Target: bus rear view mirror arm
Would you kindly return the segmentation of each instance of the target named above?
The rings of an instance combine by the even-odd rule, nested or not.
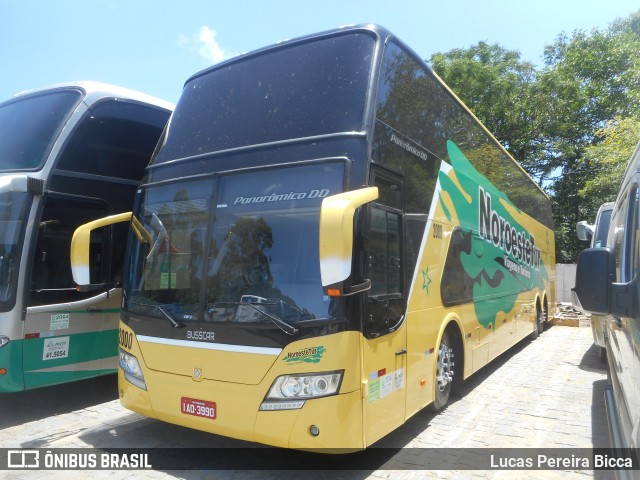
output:
[[[613,283],[611,286],[611,302],[612,300],[610,315],[617,317],[621,317],[636,318],[638,314],[638,298],[637,289],[638,287],[637,278],[628,283]]]
[[[342,296],[348,296],[368,291],[371,289],[371,279],[365,279],[363,283],[355,285],[343,287],[343,291]]]
[[[87,284],[77,285],[76,290],[80,292],[103,291],[109,292],[111,289],[120,287],[120,282],[113,282],[109,283]]]

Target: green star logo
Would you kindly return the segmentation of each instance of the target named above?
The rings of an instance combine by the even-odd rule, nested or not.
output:
[[[429,268],[428,266],[426,270],[422,270],[423,279],[423,283],[422,290],[426,290],[427,294],[429,294],[429,287],[432,282],[432,280],[429,275]]]

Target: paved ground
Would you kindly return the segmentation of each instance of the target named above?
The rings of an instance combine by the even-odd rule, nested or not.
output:
[[[50,478],[167,479],[233,478],[290,479],[313,474],[314,478],[375,479],[467,478],[472,479],[613,479],[611,473],[571,468],[564,471],[447,470],[429,471],[422,468],[428,455],[454,455],[458,452],[477,453],[476,448],[605,448],[609,443],[603,396],[606,371],[592,342],[590,327],[551,326],[534,342],[525,341],[473,377],[465,387],[465,395],[438,414],[422,411],[402,427],[384,438],[361,464],[362,457],[343,459],[340,470],[320,471],[317,465],[328,465],[325,460],[310,459],[313,472],[287,470],[293,452],[274,449],[264,450],[269,459],[283,468],[264,471],[244,470],[248,457],[238,448],[246,444],[145,418],[121,408],[116,398],[116,386],[114,377],[93,380],[0,398],[0,448],[167,448],[161,452],[174,453],[178,447],[229,447],[224,470],[206,471],[201,470],[161,471],[154,470],[81,472],[75,471],[42,472],[19,470],[0,472],[0,478],[23,479]],[[263,449],[248,449],[248,455],[254,459]],[[463,453],[462,465],[469,460],[469,455]],[[210,450],[219,456],[221,450]]]

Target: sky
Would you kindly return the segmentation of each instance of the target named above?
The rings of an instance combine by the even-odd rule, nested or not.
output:
[[[444,53],[456,48],[467,48],[481,41],[500,44],[506,49],[520,51],[522,59],[542,67],[544,46],[550,44],[563,32],[602,30],[617,18],[623,18],[640,9],[639,0],[386,0],[319,0],[315,2],[300,0],[180,0],[0,0],[0,102],[19,92],[68,81],[89,80],[109,83],[138,90],[172,102],[177,102],[185,82],[191,75],[225,59],[285,40],[351,24],[376,23],[389,29],[425,60],[437,52]]]

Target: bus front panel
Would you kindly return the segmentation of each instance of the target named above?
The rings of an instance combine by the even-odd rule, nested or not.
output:
[[[169,342],[165,339],[136,336],[133,330],[123,323],[120,332],[121,368],[119,372],[120,400],[123,406],[144,415],[192,428],[248,441],[254,441],[282,447],[310,449],[363,449],[362,400],[359,359],[351,352],[358,351],[360,335],[356,332],[345,332],[294,342],[283,348],[253,348],[196,342]],[[172,364],[172,372],[153,368],[154,346],[161,343],[165,346],[163,365]],[[235,374],[245,365],[253,365],[260,375],[252,378]]]

